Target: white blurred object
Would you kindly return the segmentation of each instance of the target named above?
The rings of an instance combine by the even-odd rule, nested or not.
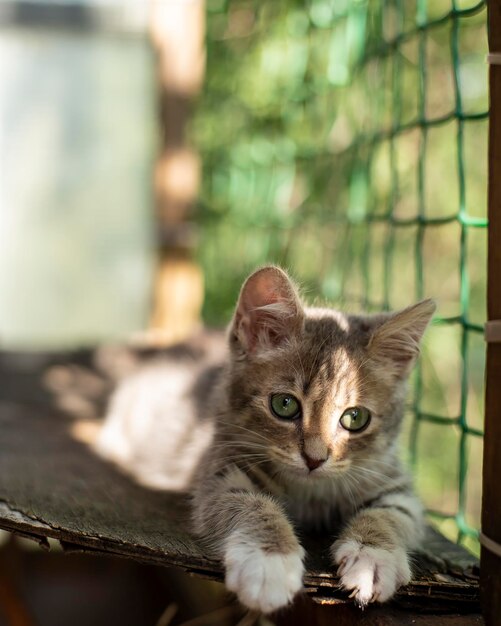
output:
[[[2,346],[60,346],[87,343],[123,336],[144,326],[149,312],[150,284],[154,257],[151,186],[151,169],[156,139],[154,62],[146,38],[102,31],[7,27],[4,22],[0,30],[0,302],[0,341]],[[116,3],[132,17],[132,3]]]

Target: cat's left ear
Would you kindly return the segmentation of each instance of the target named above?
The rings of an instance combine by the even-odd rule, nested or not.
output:
[[[231,328],[231,337],[243,353],[253,353],[271,348],[275,348],[300,331],[304,322],[304,312],[296,288],[286,273],[276,266],[267,266],[253,273],[246,281],[242,287]]]
[[[436,309],[436,305],[433,300],[427,299],[407,308],[383,317],[372,334],[368,346],[369,354],[375,360],[393,364],[396,375],[405,376],[409,372],[419,354],[421,339],[428,324],[431,320]]]

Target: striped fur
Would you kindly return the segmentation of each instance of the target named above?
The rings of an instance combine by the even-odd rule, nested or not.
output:
[[[269,612],[289,603],[301,587],[304,553],[294,529],[301,528],[324,530],[333,535],[331,558],[341,578],[341,583],[361,605],[390,599],[399,586],[408,582],[411,574],[408,553],[419,545],[423,534],[423,514],[409,478],[398,459],[397,441],[403,414],[406,380],[418,353],[420,339],[435,309],[429,299],[398,313],[369,316],[352,316],[328,309],[305,309],[289,276],[274,266],[255,272],[244,284],[229,332],[230,357],[211,400],[216,427],[213,440],[200,466],[193,490],[193,525],[214,556],[225,562],[227,585],[247,607]],[[277,393],[292,393],[302,404],[302,417],[294,421],[280,420],[270,412],[270,395]],[[346,408],[365,406],[373,416],[368,426],[360,432],[348,432],[338,422]],[[310,471],[304,459],[324,460],[320,466]]]

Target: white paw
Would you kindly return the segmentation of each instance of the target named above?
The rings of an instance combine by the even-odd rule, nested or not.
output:
[[[364,545],[355,540],[340,541],[333,543],[332,554],[335,562],[338,566],[338,573],[342,587],[352,592],[350,597],[354,597],[357,603],[364,606],[370,602],[384,602],[390,599],[401,585],[407,584],[411,578],[411,574],[407,554],[401,547],[390,550]]]
[[[226,543],[224,563],[226,570],[225,582],[228,589],[236,593],[241,603],[251,609],[268,613],[285,606],[290,603],[295,595],[302,587],[304,550],[298,545],[297,551],[285,554],[274,552],[266,552],[239,532],[235,532],[230,535]]]

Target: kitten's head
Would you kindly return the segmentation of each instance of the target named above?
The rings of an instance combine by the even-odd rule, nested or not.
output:
[[[372,315],[346,315],[331,309],[304,308],[294,285],[285,272],[276,267],[266,267],[253,273],[243,285],[229,333],[231,360],[229,391],[230,411],[235,435],[254,443],[257,453],[296,475],[310,478],[334,475],[368,459],[382,457],[395,443],[402,417],[406,381],[418,354],[420,340],[436,306],[429,299],[395,313]]]

